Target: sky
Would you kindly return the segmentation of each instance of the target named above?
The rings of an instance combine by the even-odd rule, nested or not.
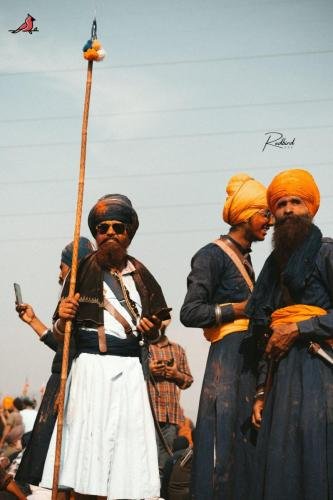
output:
[[[88,135],[85,188],[81,234],[90,237],[86,221],[90,208],[103,194],[115,192],[127,194],[139,214],[140,225],[129,252],[145,263],[161,284],[174,316],[167,335],[185,348],[195,381],[181,399],[186,414],[195,420],[203,375],[209,346],[200,329],[184,328],[179,321],[179,311],[184,299],[191,258],[197,250],[228,230],[221,218],[227,182],[232,175],[244,171],[267,185],[277,172],[291,168],[306,168],[314,175],[322,195],[321,206],[315,220],[326,236],[333,235],[332,197],[333,65],[333,3],[329,1],[211,0],[83,0],[79,2],[40,0],[14,0],[1,4],[0,31],[1,53],[0,176],[1,266],[0,321],[0,394],[19,395],[26,379],[30,385],[30,394],[39,398],[40,387],[47,382],[53,355],[30,328],[20,321],[14,309],[13,281],[20,283],[24,301],[32,304],[39,317],[49,326],[59,296],[58,271],[62,249],[73,237],[79,166],[82,117],[87,66],[82,56],[82,47],[90,36],[92,21],[96,14],[98,37],[107,53],[105,61],[94,64]],[[271,247],[269,236],[266,241],[253,245],[253,261],[257,275]],[[38,30],[31,34],[9,32],[22,24],[28,12],[33,16]],[[292,145],[280,148],[269,145],[263,150],[269,132],[279,132]]]

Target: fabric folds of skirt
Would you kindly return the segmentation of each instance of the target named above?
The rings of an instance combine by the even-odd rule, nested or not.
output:
[[[143,377],[141,365],[137,357],[104,356],[96,354],[81,354],[73,363],[67,386],[67,393],[64,418],[63,443],[59,485],[73,488],[77,493],[107,496],[109,500],[125,498],[129,499],[159,496],[160,486],[154,425],[149,404],[146,386]],[[51,487],[53,471],[55,444],[55,433],[54,431],[43,473],[42,486]]]

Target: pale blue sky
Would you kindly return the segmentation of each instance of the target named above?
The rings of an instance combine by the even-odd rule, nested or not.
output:
[[[87,63],[82,58],[81,48],[89,37],[93,17],[96,11],[99,38],[108,54],[106,61],[94,65],[88,146],[82,234],[89,236],[86,221],[88,211],[97,198],[108,192],[122,192],[130,197],[139,214],[140,226],[130,251],[149,267],[159,280],[174,314],[168,334],[186,348],[195,379],[193,387],[185,392],[182,400],[187,413],[195,418],[208,345],[200,331],[180,326],[178,315],[185,292],[191,257],[196,250],[227,229],[220,217],[227,181],[231,175],[243,170],[267,184],[279,170],[294,167],[307,168],[314,174],[322,193],[322,204],[316,220],[326,235],[333,234],[332,196],[331,191],[333,111],[333,3],[328,1],[254,1],[144,0],[58,2],[14,0],[1,6],[0,137],[1,171],[0,187],[1,249],[2,275],[0,301],[1,360],[0,367],[0,393],[19,393],[27,375],[34,393],[48,377],[52,355],[18,319],[14,310],[13,281],[21,283],[24,300],[29,301],[48,324],[58,297],[57,275],[61,249],[72,239],[79,161],[82,111]],[[277,130],[296,142],[292,149],[267,149],[262,152],[266,132]],[[13,34],[7,31],[20,25],[28,12],[35,17],[39,32]],[[254,245],[254,263],[258,272],[271,246],[269,242]]]

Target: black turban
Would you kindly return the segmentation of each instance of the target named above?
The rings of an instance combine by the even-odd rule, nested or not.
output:
[[[80,260],[87,255],[93,252],[95,250],[94,249],[91,243],[88,239],[84,237],[80,237],[79,240],[78,255],[78,259]],[[71,267],[72,263],[73,249],[73,242],[70,242],[62,251],[61,258],[61,262],[62,262],[70,267]]]
[[[91,233],[95,237],[97,232],[96,227],[99,223],[108,220],[116,220],[122,222],[126,225],[128,235],[131,241],[139,226],[138,216],[132,205],[131,201],[125,196],[120,194],[108,194],[99,199],[90,212],[88,218],[88,223]]]

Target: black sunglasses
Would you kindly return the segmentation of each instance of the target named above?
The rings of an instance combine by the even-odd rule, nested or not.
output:
[[[111,226],[113,230],[116,234],[123,234],[126,230],[126,226],[124,223],[118,222],[102,222],[96,226],[96,229],[99,234],[106,234]]]

